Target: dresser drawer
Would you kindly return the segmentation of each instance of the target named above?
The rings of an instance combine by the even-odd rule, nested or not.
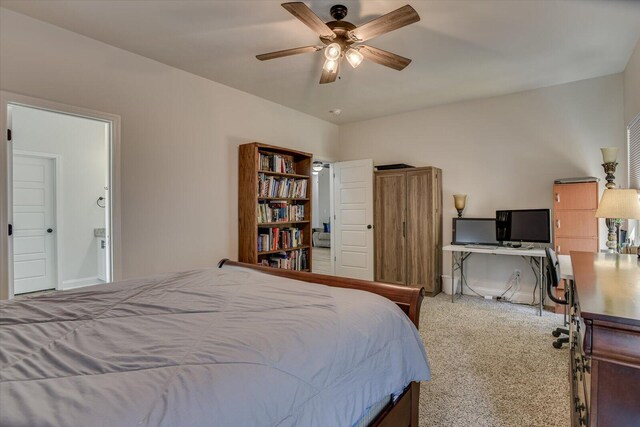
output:
[[[570,308],[570,356],[571,398],[572,426],[589,426],[591,380],[591,358],[584,353],[584,341],[586,329],[585,324],[580,317],[579,306],[575,300],[575,304]]]
[[[589,373],[584,370],[582,361],[585,360],[577,348],[571,348],[570,353],[571,360],[570,363],[571,387],[571,425],[577,427],[589,425],[589,404],[587,392],[588,389],[586,385],[587,377],[591,377]],[[590,383],[590,379],[587,381]]]
[[[569,255],[571,251],[596,252],[598,251],[598,238],[577,238],[559,237],[555,237],[555,250],[557,254],[565,255]]]
[[[598,202],[598,186],[597,182],[591,182],[589,183],[563,184],[558,184],[554,185],[554,211],[561,210],[592,210],[597,208]]]
[[[572,237],[597,239],[598,235],[598,221],[595,215],[595,210],[589,210],[587,211],[555,211],[553,225],[555,236],[562,237]]]

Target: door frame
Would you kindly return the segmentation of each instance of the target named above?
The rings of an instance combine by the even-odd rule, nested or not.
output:
[[[108,126],[109,134],[109,159],[110,180],[108,194],[110,198],[111,212],[110,224],[111,272],[111,277],[113,281],[122,279],[121,220],[121,182],[120,178],[121,164],[120,160],[121,118],[117,115],[19,94],[0,90],[0,124],[4,137],[6,148],[0,150],[0,164],[4,165],[5,172],[0,174],[0,189],[6,190],[7,197],[0,197],[0,271],[7,272],[0,275],[0,299],[9,299],[14,297],[13,280],[13,267],[12,263],[13,241],[8,235],[8,225],[13,222],[12,201],[12,173],[13,145],[8,139],[8,132],[12,127],[9,105],[17,105],[105,122]]]
[[[56,285],[55,290],[61,289],[62,279],[62,257],[60,256],[63,247],[62,243],[63,235],[62,207],[60,202],[62,195],[61,179],[62,175],[62,156],[54,153],[35,152],[22,150],[13,150],[11,158],[13,163],[13,156],[18,155],[20,156],[53,160],[53,174],[54,182],[53,187],[55,195],[54,218],[54,222],[53,227],[55,231],[56,245],[55,244]],[[9,263],[13,271],[13,251],[8,253]],[[9,188],[9,200],[12,200],[13,188],[13,181],[11,178],[11,188]],[[13,288],[13,276],[11,282]]]
[[[330,246],[330,252],[331,274],[335,276],[335,263],[336,259],[335,244],[335,221],[336,217],[335,210],[335,203],[334,199],[335,195],[334,187],[335,183],[335,179],[334,162],[332,162],[329,169],[330,171],[330,183],[329,187],[330,195],[330,227],[331,233]]]

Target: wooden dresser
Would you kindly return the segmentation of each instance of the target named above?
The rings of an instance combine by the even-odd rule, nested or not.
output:
[[[588,182],[586,183],[560,184],[554,184],[554,245],[556,253],[560,255],[568,255],[572,251],[579,251],[598,252],[598,219],[594,216],[598,206],[598,182]]]
[[[555,184],[553,188],[554,202],[553,218],[554,248],[557,255],[569,255],[571,251],[578,251],[597,252],[599,243],[598,238],[598,219],[594,216],[598,205],[598,181],[581,183]],[[557,298],[564,298],[564,282],[555,289]],[[564,306],[556,305],[556,313],[564,312]]]
[[[434,167],[422,167],[375,172],[374,193],[375,281],[425,288],[427,295],[433,296],[441,292],[442,256],[442,171]]]
[[[572,426],[627,427],[640,427],[640,263],[636,255],[599,254],[584,252],[572,252],[571,256],[574,278],[574,288],[572,294],[570,334]]]

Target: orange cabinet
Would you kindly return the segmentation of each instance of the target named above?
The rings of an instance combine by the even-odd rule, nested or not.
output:
[[[554,205],[554,219],[553,223],[554,237],[554,248],[558,254],[568,255],[571,250],[591,251],[598,252],[598,219],[594,216],[598,205],[598,182],[589,182],[587,183],[563,184],[555,184],[553,189]]]
[[[598,219],[594,216],[598,205],[598,182],[588,182],[587,183],[555,184],[553,189],[554,207],[553,219],[554,243],[554,250],[561,255],[569,255],[571,251],[578,251],[597,252],[599,243],[598,234]],[[563,306],[556,306],[556,312],[562,313]],[[558,290],[560,294],[564,295],[564,290]]]

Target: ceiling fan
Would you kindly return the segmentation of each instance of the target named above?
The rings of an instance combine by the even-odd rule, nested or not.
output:
[[[325,59],[320,84],[330,83],[335,81],[339,73],[340,63],[344,57],[354,69],[358,67],[365,58],[374,62],[400,71],[410,64],[410,59],[370,46],[359,44],[373,38],[419,21],[420,17],[414,9],[409,5],[404,6],[358,27],[351,23],[343,20],[347,14],[347,7],[342,5],[335,5],[331,7],[330,14],[336,20],[325,23],[307,6],[301,2],[289,2],[281,4],[284,8],[319,35],[320,40],[324,45],[307,46],[261,54],[255,57],[262,61],[309,52],[316,52],[324,49]]]

